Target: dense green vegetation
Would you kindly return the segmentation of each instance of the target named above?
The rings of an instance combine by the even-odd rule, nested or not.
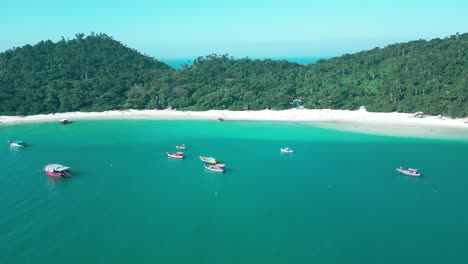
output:
[[[249,109],[282,109],[290,107],[293,99],[300,98],[308,108],[356,109],[363,104],[369,111],[392,111],[409,112],[422,111],[429,114],[440,114],[454,116],[468,116],[468,71],[467,67],[468,33],[441,39],[414,41],[321,61],[305,66],[285,61],[234,59],[226,55],[213,55],[197,58],[192,65],[176,70],[161,62],[139,53],[104,34],[77,34],[74,40],[62,40],[56,43],[43,41],[33,46],[29,45],[0,53],[0,115],[21,115],[73,111],[96,111],[116,109],[163,109],[170,106],[180,109],[200,110],[213,109],[224,109],[242,110],[246,104]]]

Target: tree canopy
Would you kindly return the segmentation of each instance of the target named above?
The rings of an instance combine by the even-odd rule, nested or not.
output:
[[[223,109],[242,110],[246,106],[253,110],[269,108],[282,109],[292,107],[291,102],[296,98],[301,99],[306,108],[357,109],[363,104],[369,111],[389,111],[410,112],[423,111],[429,114],[440,114],[460,117],[468,115],[468,70],[466,66],[468,45],[468,33],[427,41],[422,40],[396,44],[385,47],[320,61],[306,66],[284,61],[241,59],[235,59],[226,55],[211,55],[195,59],[193,64],[177,70],[153,58],[141,54],[106,35],[92,33],[91,35],[77,34],[73,40],[62,40],[55,43],[49,40],[9,50],[0,54],[0,115],[23,115],[75,111],[98,111],[118,109],[163,109],[169,107],[191,110]]]

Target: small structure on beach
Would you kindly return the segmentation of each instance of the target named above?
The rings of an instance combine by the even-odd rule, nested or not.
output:
[[[291,102],[289,103],[295,107],[299,108],[303,106],[303,102],[299,99],[295,99]]]
[[[244,110],[248,110],[248,105],[244,105]]]

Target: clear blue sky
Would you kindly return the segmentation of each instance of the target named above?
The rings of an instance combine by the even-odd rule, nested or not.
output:
[[[227,53],[236,57],[269,57],[334,56],[387,45],[392,43],[420,39],[442,38],[449,35],[468,32],[468,1],[454,0],[435,1],[429,0],[401,0],[385,1],[371,0],[351,1],[329,0],[281,0],[277,1],[243,0],[231,1],[227,3],[221,0],[176,0],[172,1],[156,0],[136,0],[132,1],[110,0],[83,0],[77,1],[57,0],[23,1],[5,0],[0,5],[0,52],[8,49],[49,39],[56,41],[62,37],[73,38],[76,33],[106,33],[130,47],[159,59],[176,58],[188,58],[215,53],[222,54]]]

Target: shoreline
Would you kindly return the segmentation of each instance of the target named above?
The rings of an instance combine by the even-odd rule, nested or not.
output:
[[[369,112],[363,109],[357,110],[301,109],[290,109],[288,110],[231,111],[226,110],[192,111],[160,110],[116,110],[100,112],[74,112],[36,115],[20,117],[16,116],[0,116],[0,125],[8,125],[43,122],[57,122],[61,119],[68,119],[72,122],[76,120],[129,119],[179,120],[217,120],[221,118],[227,121],[269,121],[292,122],[305,122],[321,127],[347,131],[395,136],[405,136],[438,138],[457,135],[456,137],[468,138],[468,118],[453,118],[430,116],[422,118],[416,118],[413,114],[403,113],[391,113]]]

